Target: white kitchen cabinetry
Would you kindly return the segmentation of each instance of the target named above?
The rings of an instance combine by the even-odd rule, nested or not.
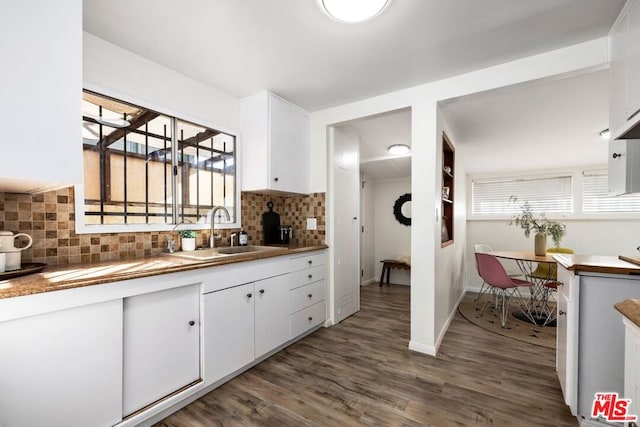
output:
[[[624,396],[625,399],[631,399],[630,409],[628,407],[628,414],[636,415],[640,415],[640,328],[626,317],[623,320],[625,327],[625,343]]]
[[[574,273],[558,265],[558,279],[561,284],[558,288],[557,355],[557,370],[565,401],[574,415],[594,423],[591,414],[595,394],[603,391],[624,394],[624,352],[625,332],[613,304],[629,298],[640,298],[640,279],[635,275],[585,272]]]
[[[245,191],[268,190],[289,193],[307,194],[309,186],[309,116],[307,112],[270,92],[264,91],[241,100],[242,166],[242,187]]]
[[[610,31],[610,73],[611,77],[610,124],[612,139],[623,138],[621,139],[640,138],[640,130],[636,125],[640,124],[640,0],[629,0],[623,9],[618,19]]]
[[[255,295],[253,283],[242,285],[205,294],[203,298],[204,312],[205,380],[210,383],[218,380],[230,374],[248,364],[254,360],[254,301]]]
[[[112,426],[122,419],[122,299],[110,301],[0,322],[0,425],[10,427],[29,427],[38,426],[59,427]]]
[[[289,338],[288,293],[289,291],[288,286],[287,275],[262,280],[255,283],[256,298],[255,301],[255,357],[257,358],[265,354],[286,342]]]
[[[609,145],[608,174],[609,195],[612,196],[630,193],[640,192],[640,144],[633,140],[610,140]]]
[[[326,256],[324,252],[319,252],[290,258],[289,290],[289,324],[291,337],[296,337],[323,323],[326,318],[326,309],[324,289],[325,285],[324,277]]]
[[[0,115],[3,121],[3,142],[0,151],[0,191],[13,192],[40,192],[82,182],[81,94],[82,86],[82,1],[76,0],[61,2],[43,2],[35,0],[26,0],[17,2],[0,2],[0,25],[5,35],[21,34],[2,43],[3,65],[0,69]],[[30,28],[25,32],[24,23],[29,22]]]
[[[166,290],[124,298],[124,382],[123,415],[126,416],[200,379],[200,283]]]
[[[559,266],[558,271],[558,293],[556,337],[556,369],[565,400],[573,415],[577,415],[577,376],[578,358],[577,354],[578,348],[578,323],[579,315],[576,301],[579,290],[577,283],[579,277],[571,271]]]

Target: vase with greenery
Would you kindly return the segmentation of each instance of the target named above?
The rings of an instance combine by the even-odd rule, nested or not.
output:
[[[531,230],[535,232],[535,255],[540,256],[546,255],[546,242],[547,236],[551,236],[555,246],[558,247],[562,239],[566,234],[566,226],[561,223],[547,219],[542,212],[538,218],[533,213],[530,205],[527,201],[519,205],[520,212],[513,215],[509,223],[521,227],[524,231],[525,237],[530,237]],[[511,196],[510,203],[518,203],[517,197]]]
[[[181,247],[182,251],[191,251],[195,250],[196,242],[196,232],[193,230],[180,230],[179,235],[181,238]]]

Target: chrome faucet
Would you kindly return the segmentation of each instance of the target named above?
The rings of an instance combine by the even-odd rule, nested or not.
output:
[[[215,215],[218,210],[222,210],[225,214],[227,221],[231,221],[230,215],[227,209],[223,206],[214,206],[207,212],[206,217],[210,218],[211,229],[210,242],[210,248],[215,248],[215,239],[221,237],[220,235],[216,236],[215,233],[215,221],[214,223]]]

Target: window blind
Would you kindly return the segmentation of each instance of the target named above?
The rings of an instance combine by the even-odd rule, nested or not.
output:
[[[547,216],[560,213],[573,213],[573,181],[571,175],[566,174],[557,176],[535,177],[516,177],[481,179],[472,179],[472,215],[509,215],[519,212],[521,203],[528,202],[535,214],[543,213]],[[510,203],[511,196],[517,196],[518,203]]]
[[[587,171],[583,172],[583,205],[582,209],[583,213],[593,213],[595,214],[640,212],[640,194],[630,194],[618,196],[608,196],[608,174],[606,170],[599,170],[597,171]]]

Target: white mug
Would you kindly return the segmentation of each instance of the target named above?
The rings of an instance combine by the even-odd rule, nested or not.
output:
[[[2,254],[6,256],[5,265],[5,271],[9,271],[18,270],[21,268],[21,250],[16,250],[9,252],[5,252]]]
[[[0,231],[0,252],[12,252],[16,250],[23,250],[31,247],[33,242],[32,237],[25,233],[19,233],[14,235],[11,231]],[[14,247],[14,242],[18,237],[23,237],[27,238],[28,242],[26,246],[18,248]]]

